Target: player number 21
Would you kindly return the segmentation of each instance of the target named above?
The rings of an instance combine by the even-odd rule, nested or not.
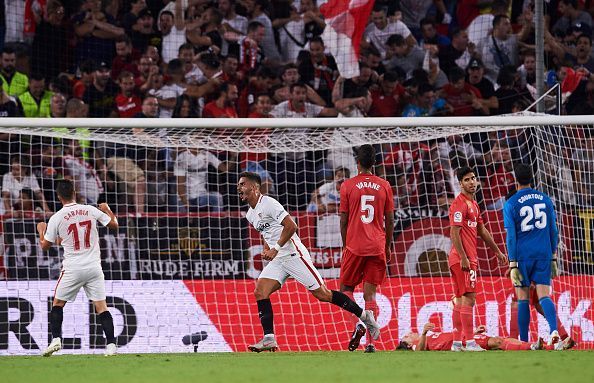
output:
[[[547,225],[546,204],[540,203],[533,206],[525,206],[521,208],[519,213],[521,217],[525,217],[524,218],[521,223],[521,231],[524,232],[531,231],[535,227],[539,229],[544,229]],[[534,225],[532,222],[534,218]]]
[[[92,223],[90,219],[86,221],[78,222],[78,226],[84,228],[84,248],[89,249],[91,246],[90,241],[91,229]],[[80,244],[79,231],[76,223],[73,223],[68,226],[68,235],[72,234],[74,243],[73,246],[75,251],[80,250]]]
[[[374,206],[369,203],[373,202],[376,196],[370,195],[362,195],[360,202],[361,210],[364,214],[361,215],[361,221],[366,224],[368,224],[372,222],[374,218]]]

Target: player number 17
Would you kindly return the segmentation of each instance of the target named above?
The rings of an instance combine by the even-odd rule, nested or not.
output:
[[[91,247],[90,240],[92,223],[90,219],[86,221],[78,222],[78,225],[75,223],[70,224],[68,227],[68,234],[71,234],[73,237],[73,247],[75,251],[80,250],[80,241],[78,227],[81,226],[84,230],[84,248],[88,249]]]
[[[374,206],[369,203],[373,202],[376,196],[370,195],[361,195],[360,203],[361,209],[362,214],[360,218],[363,223],[368,224],[372,222],[374,218]]]

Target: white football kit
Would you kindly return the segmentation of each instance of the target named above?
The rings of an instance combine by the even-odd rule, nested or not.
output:
[[[66,205],[49,219],[44,237],[48,242],[56,243],[58,237],[61,238],[61,245],[64,250],[64,258],[62,264],[62,271],[55,290],[55,298],[66,301],[71,301],[75,299],[81,287],[83,287],[88,298],[93,301],[106,300],[104,277],[101,265],[99,238],[97,227],[97,220],[105,227],[112,219],[94,206],[72,203]]]
[[[323,285],[323,280],[313,264],[307,248],[302,243],[298,235],[294,234],[291,238],[279,251],[276,257],[265,266],[259,278],[264,278],[276,280],[282,285],[290,275],[309,290],[315,290]],[[283,228],[282,222],[289,214],[278,201],[270,197],[261,195],[255,208],[249,208],[246,217],[250,223],[262,236],[270,248],[274,247],[280,238]]]

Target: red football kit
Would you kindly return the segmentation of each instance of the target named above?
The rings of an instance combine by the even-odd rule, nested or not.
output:
[[[451,226],[457,226],[461,227],[460,234],[462,245],[470,263],[470,270],[462,270],[460,264],[461,258],[457,251],[453,245],[450,251],[448,261],[454,285],[454,292],[457,297],[461,297],[464,293],[475,292],[476,282],[476,271],[478,266],[477,255],[477,226],[483,223],[478,204],[475,200],[471,200],[462,193],[460,193],[453,202],[449,210],[449,220]]]
[[[340,193],[340,212],[348,215],[347,235],[342,258],[340,280],[343,285],[353,287],[364,281],[379,286],[385,278],[386,266],[384,217],[385,213],[394,210],[393,194],[390,184],[382,178],[369,174],[361,174],[345,181],[341,186]]]

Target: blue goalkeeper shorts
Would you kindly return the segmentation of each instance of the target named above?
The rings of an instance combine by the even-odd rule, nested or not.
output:
[[[542,285],[551,285],[551,260],[526,260],[524,261],[518,261],[518,268],[523,278],[522,283],[522,287],[530,287],[531,282]]]

